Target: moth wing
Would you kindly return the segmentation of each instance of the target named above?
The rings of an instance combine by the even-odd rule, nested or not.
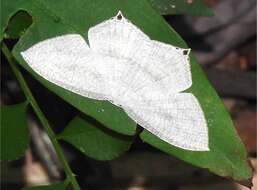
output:
[[[156,81],[154,86],[162,86],[164,93],[175,93],[188,89],[192,84],[192,80],[189,61],[189,54],[190,50],[177,47],[150,39],[147,35],[143,33],[140,29],[128,20],[119,12],[117,16],[103,22],[89,29],[88,34],[88,39],[92,50],[101,54],[118,58],[124,58],[130,60],[141,67],[149,75]],[[142,94],[149,93],[152,91],[152,84],[146,83],[142,89]]]
[[[20,53],[24,59],[35,72],[47,80],[59,86],[76,93],[85,96],[98,99],[103,99],[108,94],[105,90],[106,86],[104,78],[98,72],[94,65],[95,62],[101,62],[103,58],[101,56],[97,56],[91,51],[83,37],[77,34],[69,34],[45,40],[34,45],[30,48],[23,52]]]
[[[112,56],[118,58],[125,58],[130,59],[135,53],[139,48],[141,42],[147,40],[151,39],[145,34],[137,27],[128,20],[119,12],[116,16],[111,19],[105,21],[90,28],[88,32],[88,38],[91,49],[102,54]]]
[[[156,85],[163,87],[163,93],[169,93],[169,94],[181,92],[189,88],[192,84],[192,77],[191,75],[189,57],[190,49],[185,49],[162,43],[157,41],[152,40],[150,41],[143,41],[139,47],[138,51],[134,54],[133,59],[151,75],[155,81]],[[150,94],[146,90],[145,94]]]
[[[208,135],[208,131],[207,124],[205,119],[204,114],[196,98],[190,93],[179,93],[172,97],[167,99],[159,100],[153,100],[143,103],[138,103],[133,106],[131,104],[130,108],[126,109],[128,114],[139,123],[142,127],[146,129],[166,142],[172,145],[185,149],[195,151],[209,151]]]

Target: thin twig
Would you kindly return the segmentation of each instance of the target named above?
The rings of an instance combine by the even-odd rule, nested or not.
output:
[[[66,160],[60,145],[57,140],[54,132],[51,128],[48,121],[45,116],[43,112],[41,110],[33,95],[26,82],[22,74],[16,65],[15,60],[13,56],[8,48],[4,42],[2,42],[2,48],[1,46],[2,51],[6,58],[19,83],[21,88],[23,91],[26,97],[36,114],[45,130],[49,137],[52,143],[58,157],[65,172],[67,177],[74,189],[75,190],[80,190],[80,188],[74,174],[73,173]]]

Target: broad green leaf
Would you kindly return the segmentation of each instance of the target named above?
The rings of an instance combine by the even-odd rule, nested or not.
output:
[[[6,28],[4,38],[10,38],[14,39],[18,38],[23,35],[27,28],[32,24],[32,20],[31,16],[24,11],[19,11],[12,17],[11,18],[8,24],[8,27]]]
[[[28,48],[32,45],[47,38],[67,33],[78,33],[82,35],[87,39],[87,30],[92,26],[115,15],[120,9],[123,14],[148,35],[153,39],[185,48],[187,48],[186,44],[181,38],[165,21],[152,7],[148,0],[125,0],[121,1],[117,0],[76,0],[72,1],[64,0],[58,0],[54,1],[48,0],[27,0],[17,7],[16,1],[12,0],[7,2],[7,5],[26,10],[33,15],[34,22],[22,37],[19,42],[14,48],[13,53],[19,63],[38,79],[41,83],[67,101],[85,113],[91,116],[109,128],[125,134],[132,134],[134,124],[121,109],[117,108],[106,102],[87,99],[69,92],[46,81],[35,74],[21,58],[20,52]],[[247,163],[247,158],[245,149],[235,131],[230,117],[225,109],[223,104],[210,84],[192,54],[191,57],[191,67],[193,78],[193,86],[187,91],[193,93],[199,101],[203,109],[208,122],[211,152],[195,152],[182,150],[166,144],[161,141],[154,136],[144,131],[141,137],[143,140],[166,152],[190,163],[203,168],[207,168],[218,175],[230,177],[237,180],[245,180],[250,179],[252,175],[251,170]],[[100,111],[103,106],[104,112]]]
[[[12,160],[17,159],[22,156],[23,156],[28,146],[29,140],[27,121],[26,115],[27,103],[22,103],[20,104],[4,106],[1,106],[1,123],[0,127],[1,133],[1,149],[0,160]]]
[[[211,9],[206,6],[203,1],[203,0],[160,0],[149,0],[154,8],[163,15],[185,15],[204,16],[212,16],[214,15]]]
[[[63,182],[61,183],[57,183],[52,185],[48,185],[36,186],[23,188],[22,190],[66,190],[66,186],[68,186]]]
[[[195,57],[191,57],[192,70],[193,74],[193,86],[187,91],[193,93],[199,101],[203,110],[208,123],[209,137],[209,145],[210,151],[206,152],[201,152],[187,151],[170,145],[156,137],[149,132],[145,130],[140,134],[142,140],[167,153],[175,156],[196,166],[208,169],[213,172],[221,176],[235,179],[237,181],[250,179],[252,174],[251,168],[248,166],[247,155],[245,148],[235,130],[233,126],[233,123],[228,113],[223,104],[206,79],[202,72],[197,71],[198,67]]]
[[[101,126],[100,125],[79,117],[75,117],[68,125],[62,133],[58,135],[59,139],[62,139],[68,142],[77,148],[83,153],[92,158],[99,160],[111,160],[118,157],[129,149],[133,139],[128,139]]]

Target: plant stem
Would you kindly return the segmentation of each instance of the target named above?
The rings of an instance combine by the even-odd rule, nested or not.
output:
[[[40,108],[32,93],[27,84],[22,74],[16,65],[15,60],[12,54],[4,42],[2,42],[2,51],[6,58],[19,83],[21,88],[23,91],[28,101],[31,105],[36,114],[45,130],[49,137],[52,143],[58,157],[59,161],[60,161],[64,171],[71,184],[72,185],[74,190],[80,190],[80,188],[74,174],[73,173],[66,160],[60,145],[57,140],[54,132],[51,128],[48,121],[43,113]]]

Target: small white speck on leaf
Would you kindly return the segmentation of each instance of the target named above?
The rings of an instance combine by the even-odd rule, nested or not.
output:
[[[79,148],[81,152],[85,153],[85,149],[82,147]]]

